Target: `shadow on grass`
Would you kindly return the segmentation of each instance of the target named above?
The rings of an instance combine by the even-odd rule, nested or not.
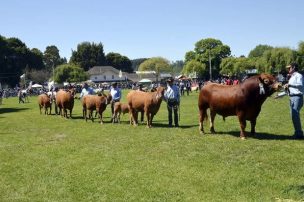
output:
[[[284,191],[284,193],[292,196],[298,196],[300,198],[304,197],[304,185],[291,185],[287,187]]]
[[[0,114],[11,113],[17,112],[27,110],[30,108],[0,108]]]
[[[249,133],[251,132],[246,132],[247,137],[250,138],[264,140],[293,140],[293,137],[289,135],[274,134],[268,133],[257,133],[253,136]],[[226,134],[240,138],[240,131],[228,131],[226,132],[216,132],[215,136],[216,135],[226,135]]]

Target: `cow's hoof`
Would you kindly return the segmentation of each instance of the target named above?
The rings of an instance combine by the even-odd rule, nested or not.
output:
[[[200,131],[200,135],[204,135],[205,133],[202,131]]]
[[[246,137],[240,137],[241,140],[246,140]]]

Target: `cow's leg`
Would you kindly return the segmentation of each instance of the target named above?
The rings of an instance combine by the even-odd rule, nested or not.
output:
[[[147,111],[149,110],[146,110],[147,123],[147,127],[150,128],[151,127],[150,122],[151,118],[151,114]]]
[[[152,122],[155,114],[150,114],[150,127],[152,127]]]
[[[89,114],[89,118],[90,117],[92,122],[94,122],[93,111],[94,110],[90,110]]]
[[[203,123],[206,111],[207,110],[204,110],[200,109],[199,112],[199,117],[200,115],[199,120],[199,130],[201,134],[205,134],[204,133]]]
[[[70,111],[70,118],[72,118],[72,113],[73,109],[68,110]]]
[[[240,132],[240,137],[241,139],[245,139],[246,138],[245,131],[246,125],[246,121],[245,116],[241,113],[239,114],[238,115],[240,126],[241,131]]]
[[[42,114],[41,109],[41,105],[39,105],[39,110],[41,115]]]
[[[131,111],[131,116],[133,123],[134,126],[137,126],[138,125],[136,117],[136,112],[133,108]]]
[[[137,124],[138,126],[138,111],[134,111],[134,117],[133,115],[134,119],[135,120],[133,120],[136,126]]]
[[[141,123],[145,122],[144,121],[144,112],[143,111],[139,112],[141,113]]]
[[[256,119],[252,119],[251,121],[250,119],[251,127],[251,135],[254,136],[255,134],[255,133]]]
[[[50,113],[49,113],[51,116],[52,106],[53,105],[50,105]]]
[[[103,124],[103,115],[100,109],[99,113],[100,119],[100,124]]]
[[[67,110],[68,109],[64,108],[64,117],[67,118],[68,118],[67,114]]]
[[[117,122],[120,123],[120,118],[121,112],[118,112],[116,116],[117,118]]]
[[[214,127],[214,122],[216,114],[216,112],[212,110],[210,110],[210,131],[213,135],[214,134],[216,133]]]

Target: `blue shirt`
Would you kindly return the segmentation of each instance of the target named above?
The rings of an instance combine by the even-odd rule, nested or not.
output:
[[[89,88],[83,88],[80,94],[80,98],[81,98],[86,95],[91,95],[95,94],[94,90],[92,88],[88,87]]]
[[[164,95],[165,99],[165,100],[169,101],[167,100],[174,100],[178,102],[180,101],[180,99],[179,88],[175,85],[171,85],[173,86],[168,85]]]
[[[117,87],[115,88],[111,87],[110,91],[111,97],[112,95],[112,100],[117,101],[119,101],[121,98],[121,90]]]

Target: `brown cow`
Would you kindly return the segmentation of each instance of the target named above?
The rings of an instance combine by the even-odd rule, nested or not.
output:
[[[89,109],[89,119],[91,119],[93,123],[94,122],[93,111],[96,110],[99,115],[100,119],[100,123],[103,124],[103,122],[102,118],[103,118],[102,114],[105,110],[107,106],[111,101],[112,100],[112,96],[110,95],[107,96],[103,94],[104,95],[85,95],[82,99],[83,113],[83,117],[87,122],[87,112]]]
[[[200,116],[199,123],[200,121],[199,130],[204,133],[203,125],[203,121],[207,116],[207,109],[210,108],[210,129],[211,133],[215,133],[214,126],[214,121],[216,114],[222,115],[224,118],[228,116],[238,116],[241,131],[240,132],[240,137],[244,140],[246,136],[245,134],[246,120],[249,120],[251,124],[251,134],[254,135],[255,131],[256,120],[260,112],[262,104],[263,104],[267,97],[271,95],[280,88],[281,88],[281,84],[277,82],[273,76],[268,74],[259,74],[261,75],[256,75],[249,78],[242,83],[238,85],[229,85],[231,86],[217,84],[213,83],[208,83],[204,85],[199,95],[198,104]]]
[[[119,102],[116,102],[114,105],[114,114],[112,118],[112,121],[113,123],[116,122],[120,123],[120,117],[121,113],[126,114],[124,113],[129,113],[129,108],[128,104]]]
[[[127,98],[128,103],[130,112],[131,120],[132,120],[135,127],[138,123],[138,119],[137,118],[138,112],[144,111],[146,115],[147,119],[147,127],[151,128],[152,124],[152,121],[154,116],[158,111],[160,107],[164,94],[165,87],[158,87],[156,91],[154,92],[131,91],[128,93]]]
[[[70,114],[70,119],[72,116],[72,112],[74,105],[74,97],[75,93],[74,89],[71,89],[67,91],[63,90],[59,90],[56,94],[56,106],[59,107],[59,113],[60,115],[65,117],[68,118],[67,114],[67,110],[69,110]],[[63,109],[63,114],[62,112]]]
[[[113,123],[117,122],[120,123],[120,116],[122,112],[123,114],[123,115],[127,113],[129,113],[129,105],[125,103],[117,102],[114,105],[114,114],[112,120]],[[145,121],[144,120],[144,111],[141,111],[141,122]],[[130,118],[130,124],[132,124],[132,120]]]
[[[43,107],[45,111],[45,115],[50,114],[51,114],[52,106],[52,98],[46,94],[42,94],[38,96],[38,102],[40,113],[41,114],[42,114],[41,110]],[[50,109],[48,114],[48,108]]]

